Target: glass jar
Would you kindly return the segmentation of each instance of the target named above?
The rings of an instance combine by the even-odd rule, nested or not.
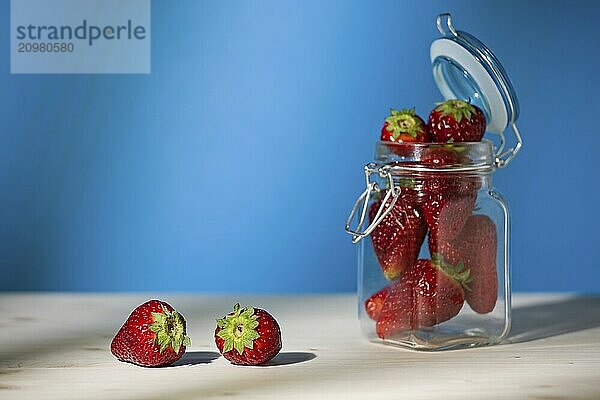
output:
[[[358,292],[361,329],[369,340],[428,350],[452,348],[497,343],[507,335],[510,327],[510,287],[508,253],[509,218],[506,203],[492,185],[495,158],[492,143],[486,140],[476,143],[436,144],[377,143],[374,162],[366,165],[367,187],[355,211],[362,209],[361,221],[368,227],[354,239],[360,240]],[[456,163],[439,165],[440,160],[454,159]]]
[[[431,51],[434,79],[445,99],[464,99],[480,107],[486,116],[487,133],[498,134],[498,141],[485,139],[480,142],[448,143],[406,143],[376,142],[374,161],[365,166],[366,188],[356,202],[346,223],[346,230],[359,245],[358,299],[361,328],[367,338],[372,341],[422,350],[437,350],[494,344],[503,340],[510,331],[511,297],[509,270],[509,215],[506,203],[492,184],[492,175],[500,168],[506,167],[523,145],[516,126],[519,110],[516,94],[503,68],[490,50],[472,36],[453,28],[449,13],[438,16],[437,25],[443,37],[433,42]],[[511,127],[516,144],[508,149],[503,131]],[[356,228],[350,228],[356,218]]]

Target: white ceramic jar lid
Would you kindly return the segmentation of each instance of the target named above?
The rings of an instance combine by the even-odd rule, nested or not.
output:
[[[515,123],[519,116],[519,104],[514,88],[503,67],[493,53],[480,41],[466,32],[458,31],[453,27],[450,14],[440,14],[437,19],[437,26],[442,36],[431,44],[430,54],[435,82],[445,99],[460,99],[467,100],[482,109],[486,118],[488,132],[499,134],[502,142],[496,151],[497,159],[496,163],[498,167],[504,167],[520,149],[522,142]],[[509,125],[513,129],[517,142],[516,146],[504,152],[505,143],[504,132]]]

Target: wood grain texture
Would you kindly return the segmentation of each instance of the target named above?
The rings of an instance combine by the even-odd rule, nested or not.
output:
[[[143,368],[115,361],[109,350],[110,340],[133,308],[144,301],[158,295],[44,294],[2,294],[0,300],[0,399],[151,399],[187,400],[208,398],[279,399],[363,399],[367,398],[388,399],[600,399],[600,298],[563,295],[516,295],[514,299],[513,330],[507,343],[492,347],[431,353],[424,353],[369,343],[361,337],[357,320],[355,297],[351,295],[289,296],[213,296],[160,295],[186,317],[193,346],[175,366],[159,369]],[[283,333],[283,351],[267,367],[240,367],[231,365],[217,353],[212,336],[216,318],[222,316],[237,301],[269,310],[279,320]]]

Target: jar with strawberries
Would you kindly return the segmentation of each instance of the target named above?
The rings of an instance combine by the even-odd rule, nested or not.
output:
[[[522,141],[516,126],[519,110],[516,94],[506,72],[491,51],[474,37],[453,27],[449,13],[437,18],[437,25],[442,37],[432,42],[431,51],[434,79],[445,100],[434,107],[426,122],[412,109],[392,110],[383,125],[373,161],[365,165],[366,190],[358,197],[346,224],[346,230],[359,245],[359,277],[358,286],[359,316],[362,329],[369,340],[421,350],[438,350],[494,344],[506,338],[510,329],[511,295],[509,273],[509,214],[505,200],[492,185],[492,176],[496,170],[506,167],[521,148]],[[514,144],[509,147],[504,133],[510,127]]]

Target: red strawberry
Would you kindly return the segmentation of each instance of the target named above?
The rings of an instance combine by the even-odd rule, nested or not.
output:
[[[370,235],[375,253],[385,276],[389,280],[395,280],[409,267],[414,263],[418,256],[422,244],[427,231],[427,227],[420,212],[415,205],[403,198],[398,198],[392,209],[377,226]],[[371,204],[369,211],[369,218],[372,223],[383,201],[378,199]],[[386,209],[391,201],[391,197],[384,205]]]
[[[168,304],[159,300],[150,300],[135,309],[113,339],[111,345],[111,352],[121,361],[128,362],[142,366],[156,367],[169,365],[181,358],[187,346],[191,344],[189,338],[186,334],[186,323],[184,318]]]
[[[444,193],[446,194],[457,193],[461,195],[474,194],[478,191],[481,186],[481,178],[477,176],[455,173],[446,171],[442,172],[433,171],[424,174],[423,183],[421,189],[425,195]],[[469,157],[462,153],[460,146],[454,145],[438,145],[435,147],[429,147],[423,150],[420,160],[422,164],[432,169],[443,168],[447,168],[458,165],[471,163]]]
[[[265,363],[278,354],[282,346],[280,327],[274,318],[267,312],[261,309],[251,307],[242,309],[236,304],[233,312],[221,319],[217,319],[217,326],[215,332],[215,341],[220,353],[233,364],[244,365],[257,365]]]
[[[376,321],[378,319],[379,315],[389,291],[390,287],[386,286],[368,298],[365,302],[365,309],[367,313],[370,318]]]
[[[436,238],[440,237],[450,241],[459,234],[471,213],[474,207],[480,183],[480,178],[446,171],[437,173],[434,169],[447,168],[453,165],[460,164],[463,159],[458,151],[450,145],[425,148],[421,156],[421,163],[433,170],[424,173],[419,187],[421,209],[430,231],[430,236]]]
[[[459,178],[457,187],[456,192],[460,195],[466,195],[477,196],[477,193],[481,187],[482,178],[478,176],[474,175],[464,175]]]
[[[429,147],[423,151],[420,163],[430,168],[446,168],[460,163],[460,154],[451,147]],[[422,185],[421,190],[425,196],[437,194],[448,191],[454,191],[457,189],[459,180],[456,174],[451,174],[447,172],[441,173],[430,172],[425,174],[422,180]]]
[[[420,259],[396,282],[392,285],[379,315],[376,325],[376,331],[379,337],[385,339],[392,338],[394,334],[404,331],[430,327],[451,319],[459,313],[464,303],[464,289],[469,281],[469,271],[461,264],[452,266],[444,262],[439,256],[435,255],[431,260]]]
[[[498,282],[496,268],[497,237],[495,224],[489,217],[482,215],[472,215],[467,221],[459,236],[451,241],[436,242],[429,239],[430,253],[439,253],[450,263],[464,262],[465,268],[470,269],[472,281],[469,285],[470,290],[466,292],[466,300],[474,311],[484,314],[490,312],[494,309],[497,298]]]
[[[465,225],[474,208],[477,196],[476,192],[466,194],[454,193],[441,193],[430,196],[422,205],[422,211],[429,230],[429,235],[435,240],[451,240],[457,237]]]
[[[430,142],[431,138],[426,124],[415,112],[414,108],[408,109],[410,110],[403,109],[399,111],[392,109],[390,111],[390,116],[387,117],[381,132],[381,141],[398,142]]]
[[[463,100],[449,100],[438,104],[436,108],[430,113],[428,124],[429,130],[435,142],[446,142],[450,141],[457,142],[477,142],[481,140],[485,131],[486,123],[483,112],[477,107]]]
[[[421,157],[421,163],[431,167],[446,167],[455,164],[459,164],[461,160],[460,154],[450,145],[433,145],[434,147],[429,147],[423,150]]]

